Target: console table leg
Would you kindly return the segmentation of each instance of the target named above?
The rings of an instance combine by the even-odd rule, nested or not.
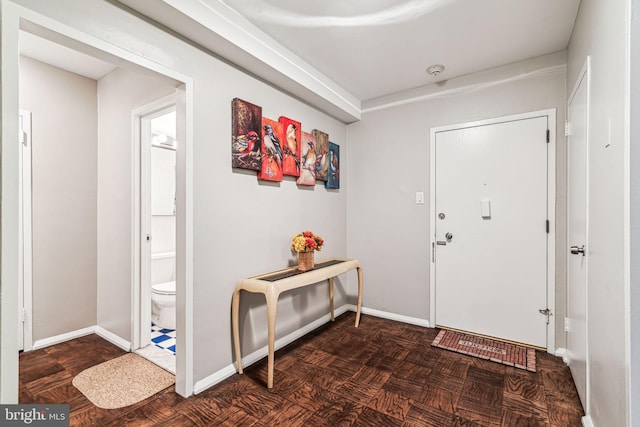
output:
[[[361,267],[357,267],[358,281],[358,292],[357,311],[356,316],[355,327],[358,327],[360,322],[361,310],[362,303],[363,287],[363,275]]]
[[[334,279],[333,277],[329,279],[329,287],[330,305],[331,321],[335,321],[334,314]]]
[[[270,293],[265,294],[267,306],[268,328],[268,371],[267,388],[272,388],[274,379],[274,358],[275,336],[275,327],[277,311],[277,306],[278,294],[274,295]]]
[[[238,322],[239,302],[240,290],[236,290],[233,295],[232,304],[232,327],[233,331],[234,347],[236,359],[238,373],[241,374],[243,373],[242,362],[240,348],[239,326]]]

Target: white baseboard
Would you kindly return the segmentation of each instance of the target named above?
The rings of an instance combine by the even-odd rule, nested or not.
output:
[[[67,341],[84,336],[89,335],[95,332],[95,326],[92,326],[78,330],[39,340],[35,341],[33,345],[32,350],[36,350]]]
[[[126,351],[130,351],[132,346],[130,341],[125,340],[113,333],[99,326],[95,326],[95,333],[106,340]]]
[[[125,340],[109,331],[99,326],[92,326],[89,327],[36,341],[33,345],[32,350],[36,350],[50,346],[95,333],[110,342],[126,351],[130,351],[131,347],[130,342]]]
[[[201,380],[196,382],[194,386],[194,394],[198,394],[238,372],[234,362],[224,368]],[[330,313],[274,342],[276,351],[330,321]],[[421,326],[429,327],[429,322],[426,320],[362,307],[362,313],[369,315]],[[242,358],[243,369],[267,356],[269,347],[265,346]],[[336,317],[348,311],[356,312],[356,306],[351,304],[346,304],[333,311]]]
[[[330,321],[330,314],[326,314],[315,321],[275,341],[274,345],[275,351],[289,344]],[[194,394],[198,394],[238,372],[234,363],[233,363],[205,378],[195,383],[194,388]],[[242,358],[243,369],[262,359],[268,355],[268,345],[261,348]],[[336,317],[344,313],[350,309],[349,305],[345,305],[333,311]]]
[[[418,318],[387,312],[369,308],[363,307],[361,313],[373,316],[387,319],[409,324],[425,327],[430,327],[429,321],[425,319]],[[350,310],[356,312],[356,305],[350,305]]]
[[[568,365],[570,362],[569,354],[566,348],[559,348],[555,351],[554,355],[558,357],[561,357],[564,363]]]
[[[585,427],[595,427],[595,426],[592,419],[590,415],[585,415],[587,416],[582,417],[581,422],[582,420],[582,426]]]

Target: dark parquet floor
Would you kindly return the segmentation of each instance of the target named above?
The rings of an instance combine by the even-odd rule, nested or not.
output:
[[[71,425],[126,426],[300,426],[509,426],[539,426],[578,427],[583,413],[570,372],[560,359],[543,352],[537,352],[537,372],[533,373],[431,347],[431,343],[438,331],[364,315],[359,328],[353,327],[354,313],[347,313],[275,353],[275,388],[266,390],[266,359],[246,369],[244,375],[236,375],[197,395],[186,399],[176,395],[172,386],[138,404],[120,409],[106,410],[95,407],[71,383],[73,377],[86,368],[119,356],[125,353],[95,334],[20,355],[20,403],[66,403],[70,405]]]

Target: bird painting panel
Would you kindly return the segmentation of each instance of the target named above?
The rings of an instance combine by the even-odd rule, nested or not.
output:
[[[283,175],[293,176],[297,177],[300,176],[300,153],[301,135],[302,131],[301,127],[301,123],[283,116],[280,116],[279,121],[282,125],[284,136],[282,143],[283,158],[282,171]]]
[[[258,106],[237,98],[232,100],[232,167],[248,169],[260,171],[262,167],[261,138],[262,130],[262,108]]]
[[[328,178],[325,184],[325,188],[330,189],[339,189],[340,187],[339,149],[339,145],[329,142],[328,157]]]
[[[328,153],[329,135],[321,131],[314,129],[312,132],[316,138],[315,152],[316,160],[316,180],[323,181],[327,181],[328,177],[328,170],[329,166],[328,159]]]
[[[300,175],[297,180],[298,185],[314,186],[316,183],[316,158],[315,151],[316,139],[315,135],[303,131],[301,132],[300,163]]]
[[[261,149],[262,153],[262,167],[257,177],[262,180],[275,181],[282,181],[282,170],[283,154],[281,142],[283,139],[282,124],[273,120],[263,117],[262,120],[262,145]]]

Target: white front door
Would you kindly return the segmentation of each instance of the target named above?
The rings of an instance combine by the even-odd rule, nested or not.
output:
[[[549,224],[548,187],[549,115],[535,114],[531,117],[519,116],[443,129],[434,131],[434,199],[433,219],[434,229],[435,321],[437,325],[540,347],[547,348],[547,317],[539,311],[547,309],[548,253]]]
[[[587,65],[578,80],[574,92],[570,98],[568,111],[569,133],[567,142],[568,148],[568,232],[567,241],[570,248],[567,249],[567,356],[574,381],[583,406],[588,415],[587,382],[587,290],[586,285],[588,256],[587,237],[587,187],[588,101],[589,74]]]

